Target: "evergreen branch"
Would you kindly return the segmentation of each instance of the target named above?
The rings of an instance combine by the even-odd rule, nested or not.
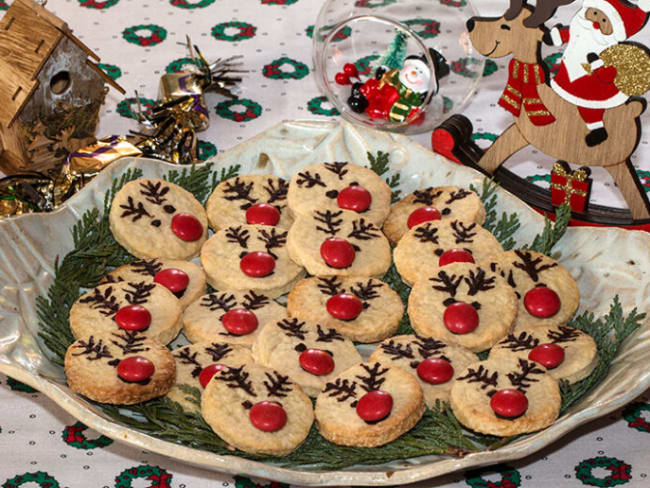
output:
[[[379,176],[382,176],[389,171],[389,154],[378,150],[376,157],[369,152],[367,154],[368,159],[370,164],[369,168]],[[384,178],[391,191],[391,203],[397,202],[400,198],[401,191],[399,187],[401,183],[401,176],[399,172],[397,172],[389,177]]]
[[[571,210],[569,204],[564,204],[556,208],[555,217],[555,222],[552,222],[549,218],[545,216],[544,229],[541,234],[537,234],[530,245],[522,247],[525,249],[536,251],[546,255],[550,255],[551,250],[565,233],[571,217]]]
[[[211,192],[222,182],[235,177],[239,175],[241,167],[241,165],[237,164],[236,165],[232,165],[226,168],[221,168],[220,172],[213,172],[211,178]]]
[[[498,186],[493,179],[484,178],[480,192],[472,185],[470,185],[470,190],[475,191],[483,203],[486,215],[483,227],[494,235],[497,240],[502,246],[504,250],[509,250],[516,246],[516,242],[512,236],[519,229],[521,224],[518,216],[515,212],[508,215],[504,211],[497,219],[497,197],[496,190]]]
[[[199,202],[203,203],[212,190],[210,183],[210,176],[212,173],[212,163],[208,163],[198,168],[193,164],[188,168],[184,167],[180,170],[171,170],[162,178],[169,182],[180,186],[194,195]]]
[[[393,290],[397,292],[404,304],[408,304],[408,299],[411,289],[409,286],[404,283],[394,265],[392,264],[383,278],[383,279]],[[411,326],[409,318],[405,307],[404,313],[397,330],[396,335],[413,334],[414,332]]]

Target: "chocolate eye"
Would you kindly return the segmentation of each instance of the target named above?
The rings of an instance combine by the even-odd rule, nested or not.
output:
[[[451,209],[448,208],[444,208],[441,213],[443,215],[449,215],[451,213]]]
[[[241,259],[245,257],[248,253],[249,252],[243,251],[244,252],[240,253],[239,258]]]
[[[296,345],[294,349],[298,352],[300,353],[304,352],[307,348],[303,343],[299,343],[301,344]]]
[[[444,252],[443,250],[439,248],[434,251],[434,254],[438,256],[441,256]]]
[[[157,219],[151,221],[151,225],[155,227],[160,227],[161,223],[161,221]]]
[[[503,24],[499,27],[503,30],[511,30],[511,29],[508,25],[504,24]]]
[[[338,194],[338,191],[336,190],[331,190],[327,192],[325,194],[327,197],[332,199],[337,198]]]

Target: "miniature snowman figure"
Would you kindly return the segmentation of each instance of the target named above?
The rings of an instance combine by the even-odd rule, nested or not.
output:
[[[408,118],[412,118],[424,102],[426,97],[431,77],[431,73],[425,59],[421,56],[414,55],[406,58],[402,67],[399,71],[395,69],[388,72],[382,77],[382,81],[396,88],[399,94],[399,98],[391,107],[389,113],[389,119],[393,122],[402,122]],[[437,80],[433,91],[434,95],[437,91]]]

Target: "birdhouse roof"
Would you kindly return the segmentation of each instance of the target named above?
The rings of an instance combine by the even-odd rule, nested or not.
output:
[[[65,37],[69,39],[95,61],[99,61],[99,57],[73,35],[66,23],[32,0],[15,0],[0,22],[0,75],[3,85],[0,91],[0,126],[8,127],[20,113],[39,83],[37,79],[39,72],[60,41]],[[88,60],[88,64],[107,82],[123,93],[123,89],[112,80],[92,61]]]

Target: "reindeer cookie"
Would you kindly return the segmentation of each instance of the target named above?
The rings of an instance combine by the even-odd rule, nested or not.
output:
[[[308,435],[314,420],[312,404],[309,398],[288,376],[256,364],[248,364],[237,367],[227,368],[216,372],[205,388],[201,401],[201,414],[216,434],[231,446],[246,452],[282,456],[287,455],[298,447]]]
[[[445,343],[436,339],[413,335],[401,335],[384,340],[375,350],[369,358],[369,362],[377,361],[399,367],[410,373],[416,378],[422,389],[426,405],[432,409],[436,407],[436,401],[449,403],[449,397],[453,381],[466,366],[478,360],[477,356],[467,349],[461,346]]]
[[[423,399],[422,391],[416,379],[410,374],[389,362],[370,361],[355,365],[327,383],[317,398],[315,412],[318,427],[321,435],[335,444],[364,447],[373,447],[385,444],[395,439],[412,428],[421,418],[426,408]]]
[[[179,186],[160,179],[148,179],[142,178],[127,183],[117,194],[112,203],[109,215],[110,228],[117,242],[133,255],[140,258],[149,258],[160,257],[172,259],[188,259],[197,255],[207,237],[207,216],[202,206],[193,195]]]
[[[289,231],[287,246],[291,259],[305,268],[310,275],[324,276],[338,275],[343,276],[382,276],[391,264],[390,247],[387,239],[378,227],[356,213],[344,210],[315,210],[308,216],[299,216]]]
[[[290,259],[287,247],[288,230],[262,225],[237,225],[225,228],[215,233],[205,244],[201,250],[201,262],[208,277],[208,283],[217,289],[252,290],[273,298],[288,292],[296,282],[304,276],[304,270]]]
[[[412,228],[404,235],[395,248],[393,254],[394,263],[403,280],[411,285],[419,279],[430,277],[437,269],[450,263],[459,262],[479,263],[492,255],[503,251],[502,247],[491,233],[483,228],[478,223],[454,219],[441,220],[425,222]]]
[[[97,402],[124,405],[134,404],[164,395],[172,388],[175,378],[175,362],[169,350],[158,341],[135,331],[122,330],[117,332],[102,331],[80,337],[68,347],[64,360],[65,372],[68,384],[72,390]]]
[[[182,307],[186,307],[205,292],[206,284],[206,276],[202,269],[196,264],[188,261],[172,260],[161,258],[153,258],[140,260],[117,268],[109,273],[100,283],[111,283],[125,281],[137,282],[143,280],[157,283],[163,285],[179,299]]]
[[[577,284],[567,269],[551,258],[535,251],[519,250],[511,250],[491,257],[486,265],[493,271],[499,273],[515,291],[518,301],[518,311],[514,329],[540,325],[551,325],[566,324],[574,314],[579,304],[579,292]]]
[[[289,185],[284,179],[270,175],[246,175],[231,178],[220,183],[211,194],[206,204],[206,209],[210,227],[216,231],[230,226],[244,224],[254,224],[276,226],[284,228],[289,228],[293,220],[287,205],[287,193]]]
[[[309,277],[297,283],[288,296],[287,311],[290,316],[316,322],[328,327],[333,327],[346,338],[358,342],[376,342],[395,334],[403,315],[404,307],[398,294],[385,283],[377,279],[356,276],[346,277]]]
[[[383,231],[394,246],[408,230],[424,222],[445,219],[461,219],[468,222],[474,222],[481,225],[485,219],[485,210],[479,197],[475,192],[452,186],[431,187],[413,192],[391,206],[390,212],[383,226]]]
[[[266,325],[256,339],[252,349],[253,357],[257,363],[277,370],[288,375],[301,386],[305,393],[313,397],[317,396],[326,383],[350,367],[362,361],[361,357],[351,341],[345,338],[334,329],[312,322],[308,322],[294,317],[284,319]]]
[[[411,291],[408,303],[408,312],[413,328],[419,335],[439,339],[445,342],[462,345],[474,352],[480,352],[488,349],[512,330],[517,311],[517,300],[513,291],[499,275],[487,267],[469,263],[454,263],[437,269],[428,278],[417,281]]]
[[[71,332],[77,338],[100,332],[138,331],[147,336],[155,338],[164,344],[171,342],[178,334],[182,326],[180,302],[165,286],[147,280],[138,282],[126,281],[98,285],[80,297],[71,307],[69,319]]]
[[[244,345],[250,347],[264,326],[268,323],[277,321],[287,316],[286,309],[281,306],[268,296],[251,290],[245,291],[229,290],[215,290],[211,293],[201,297],[190,305],[184,312],[182,317],[184,334],[189,341],[194,343],[210,341]]]
[[[311,165],[298,172],[291,180],[288,192],[288,204],[295,216],[311,216],[315,210],[335,212],[339,210],[353,211],[378,226],[382,224],[389,213],[391,197],[391,191],[387,184],[372,170],[355,164],[344,162],[334,162]]]
[[[235,367],[254,362],[249,349],[243,346],[235,345],[223,342],[202,342],[180,347],[171,352],[176,363],[176,382],[167,395],[169,399],[178,403],[186,411],[200,413],[200,406],[188,399],[189,395],[183,390],[188,387],[195,388],[201,391],[215,372],[229,366]]]
[[[512,356],[472,363],[465,368],[456,379],[451,390],[450,402],[454,413],[461,424],[477,432],[498,436],[508,436],[537,431],[551,425],[560,413],[561,397],[558,383],[539,363]]]
[[[545,367],[553,378],[574,383],[589,376],[598,363],[599,359],[596,345],[591,336],[577,329],[564,325],[556,326],[537,326],[525,328],[520,328],[509,334],[491,349],[489,359],[496,359],[513,356],[524,358],[538,363]]]

